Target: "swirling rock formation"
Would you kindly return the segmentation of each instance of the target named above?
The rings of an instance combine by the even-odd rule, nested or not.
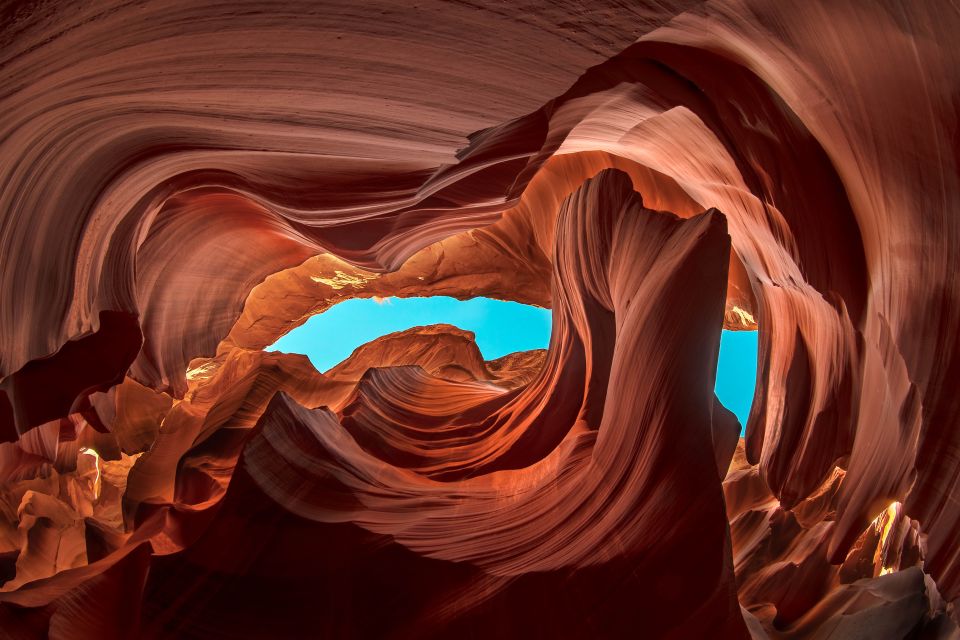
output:
[[[34,0],[0,8],[0,637],[393,637],[956,638],[960,595],[960,278],[960,10],[952,2],[719,0],[622,3],[360,3]],[[489,296],[552,308],[551,348],[484,362],[469,333],[441,325],[384,336],[323,374],[301,356],[262,351],[291,328],[347,298],[414,295]],[[746,434],[712,394],[720,328],[760,330],[759,380]]]

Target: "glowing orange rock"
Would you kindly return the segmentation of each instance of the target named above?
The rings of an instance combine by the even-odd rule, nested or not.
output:
[[[501,5],[284,2],[246,8],[168,0],[131,4],[96,0],[48,10],[46,3],[7,3],[0,32],[0,627],[25,637],[244,636],[464,637],[843,637],[869,630],[875,637],[955,637],[960,583],[960,410],[955,386],[960,372],[960,216],[957,11],[942,2],[782,3],[754,0],[619,3]],[[326,377],[300,357],[261,351],[288,330],[345,298],[390,295],[484,295],[548,306],[555,312],[552,349],[483,362],[467,335],[427,329],[375,342]],[[761,331],[757,392],[744,440],[711,391],[720,325]]]

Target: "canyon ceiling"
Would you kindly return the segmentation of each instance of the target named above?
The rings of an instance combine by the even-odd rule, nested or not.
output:
[[[960,6],[951,0],[696,0],[458,2],[13,0],[0,11],[0,638],[960,638]],[[444,324],[379,337],[325,374],[300,355],[263,350],[311,316],[351,297],[432,296],[510,300],[552,309],[551,347],[484,362],[471,333]],[[758,385],[745,433],[712,392],[722,329],[759,331]]]

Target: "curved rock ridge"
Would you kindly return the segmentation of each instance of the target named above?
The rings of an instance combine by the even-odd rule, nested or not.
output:
[[[328,376],[340,379],[356,381],[369,369],[388,366],[418,365],[431,375],[454,380],[485,380],[493,378],[485,363],[476,344],[474,333],[446,324],[417,327],[385,335],[357,348],[348,359],[326,372]]]
[[[960,592],[960,341],[960,102],[960,12],[952,2],[715,0],[623,3],[421,3],[277,2],[37,2],[0,6],[0,608],[0,629],[12,637],[301,637],[505,637],[956,638]],[[324,375],[303,357],[262,351],[287,331],[345,298],[391,296],[486,296],[552,308],[551,348],[484,362],[469,333],[442,326],[416,328],[376,340]],[[712,393],[720,328],[760,330],[757,389],[746,433]]]
[[[474,576],[458,585],[465,598],[455,609],[423,623],[424,633],[447,635],[467,624],[502,624],[487,608],[508,600],[516,608],[537,589],[510,587],[511,576],[557,575],[540,586],[570,602],[554,629],[576,623],[583,632],[620,633],[641,623],[626,601],[641,598],[675,610],[652,627],[662,632],[705,633],[708,623],[736,636],[744,631],[724,554],[726,525],[712,439],[712,378],[722,321],[729,241],[723,216],[712,211],[688,220],[645,209],[626,174],[608,171],[586,182],[560,209],[557,236],[586,243],[572,253],[559,241],[553,274],[555,339],[536,380],[513,391],[490,384],[485,366],[472,380],[456,381],[407,366],[369,370],[358,382],[339,381],[357,366],[348,362],[325,375],[308,371],[305,357],[236,349],[220,360],[194,363],[188,375],[189,391],[165,416],[156,439],[130,471],[123,496],[125,535],[98,561],[56,574],[49,586],[36,583],[0,596],[9,603],[61,607],[54,598],[65,585],[86,584],[89,572],[133,562],[132,548],[148,543],[155,557],[186,552],[198,531],[215,527],[240,472],[262,496],[311,523],[351,525],[388,539],[432,566],[472,565]],[[602,623],[591,623],[577,593],[615,579],[621,595]],[[668,520],[672,500],[643,500],[663,480],[700,498],[686,518]],[[694,474],[677,466],[665,477],[634,461],[634,456],[680,456],[700,461]],[[631,372],[638,362],[675,380],[669,406]],[[353,359],[393,365],[395,333],[356,351]],[[658,295],[687,310],[683,325],[635,301]],[[693,591],[677,579],[649,582],[637,573],[637,566],[673,576],[713,576]],[[464,332],[443,326],[406,331],[407,337],[463,337]],[[667,354],[659,347],[677,329],[694,337]],[[636,402],[618,410],[607,389],[629,390]],[[420,579],[416,563],[389,572],[400,582]],[[521,526],[530,517],[551,519],[550,539],[542,529]],[[658,521],[675,534],[650,539],[645,532]],[[437,358],[433,344],[420,345],[424,365]],[[186,631],[203,622],[184,613],[177,622]],[[685,621],[682,613],[691,603],[705,613]],[[148,634],[164,622],[159,618],[140,621]],[[459,352],[461,371],[470,374],[468,351]],[[363,623],[347,613],[340,623],[359,628]],[[339,407],[339,416],[326,409],[307,410],[300,405]]]

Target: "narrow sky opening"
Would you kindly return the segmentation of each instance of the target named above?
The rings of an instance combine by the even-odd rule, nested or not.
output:
[[[742,434],[751,408],[755,389],[758,347],[758,331],[732,331],[722,330],[715,387],[715,392],[722,404],[736,415],[741,424]]]
[[[518,351],[548,348],[551,330],[551,311],[533,306],[481,297],[463,301],[443,296],[430,297],[373,299],[351,299],[338,304],[325,312],[314,316],[281,338],[266,350],[302,354],[307,356],[318,371],[325,372],[346,359],[356,348],[381,336],[418,326],[445,323],[473,332],[484,359],[491,360]],[[752,401],[756,376],[757,346],[757,332],[740,332],[722,331],[715,392],[724,405],[736,414],[742,425],[746,422]]]
[[[351,299],[338,304],[323,313],[313,316],[304,324],[282,337],[267,349],[307,355],[318,371],[325,372],[347,358],[356,348],[381,336],[419,326],[444,323],[474,332],[477,344],[484,359],[491,360],[518,351],[548,348],[551,330],[551,310],[532,306],[480,297],[464,301],[444,296],[429,297],[372,299]]]

